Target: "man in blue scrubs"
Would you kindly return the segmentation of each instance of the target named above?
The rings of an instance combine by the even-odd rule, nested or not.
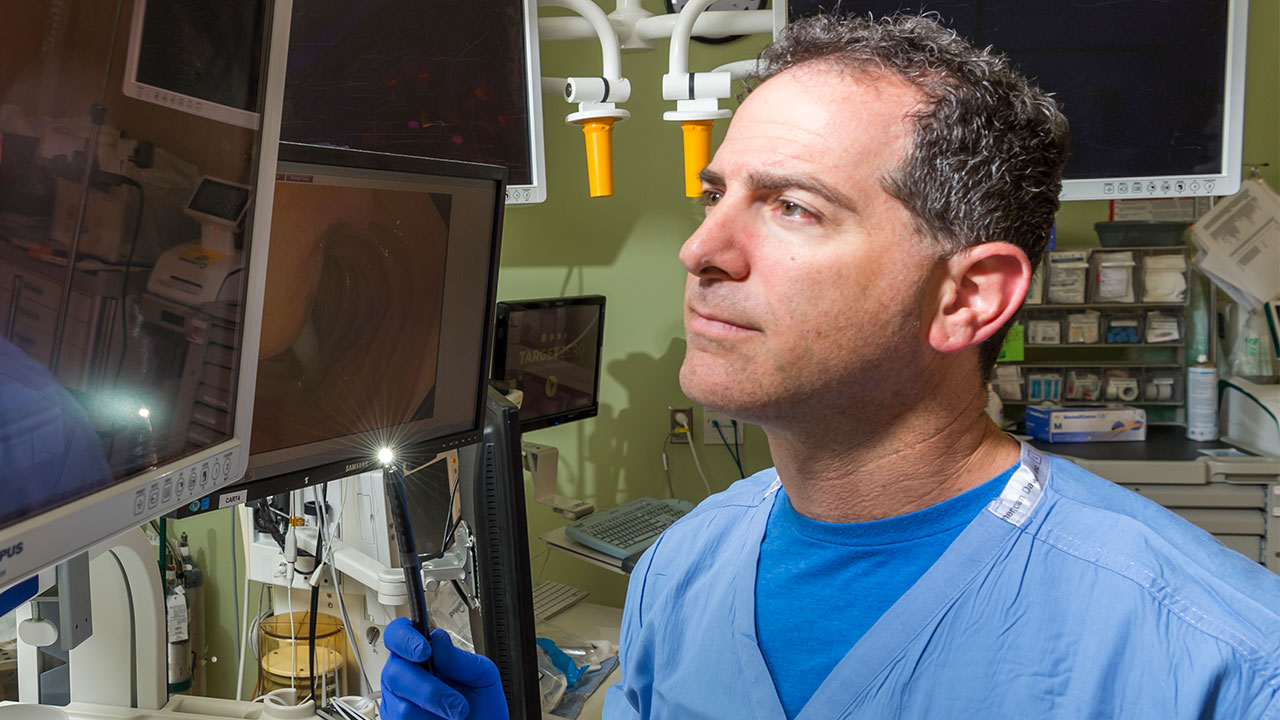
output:
[[[1204,718],[1280,718],[1280,579],[1170,513],[1061,459],[1046,457],[1002,434],[984,415],[986,377],[1045,247],[1055,213],[1068,140],[1067,124],[1053,101],[989,52],[976,50],[929,20],[842,21],[820,18],[797,23],[764,54],[762,76],[736,115],[703,180],[706,218],[679,254],[689,274],[684,305],[688,346],[680,383],[690,399],[765,428],[775,466],[709,499],[665,533],[631,575],[621,639],[621,680],[608,691],[606,718]],[[415,694],[396,669],[383,685],[398,697]]]

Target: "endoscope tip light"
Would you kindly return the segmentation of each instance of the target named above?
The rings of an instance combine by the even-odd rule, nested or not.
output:
[[[380,464],[385,466],[391,464],[394,459],[394,452],[389,448],[383,447],[377,451],[377,459]]]
[[[150,409],[143,407],[138,410],[137,413],[141,418],[145,419],[149,418],[150,414]]]

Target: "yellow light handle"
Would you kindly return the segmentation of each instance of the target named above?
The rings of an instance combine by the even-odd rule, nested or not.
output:
[[[579,122],[583,127],[588,171],[589,193],[591,197],[613,196],[612,134],[614,118],[594,118]]]
[[[702,192],[702,184],[698,174],[711,162],[711,137],[713,120],[682,121],[684,157],[685,191],[687,197],[699,197]]]

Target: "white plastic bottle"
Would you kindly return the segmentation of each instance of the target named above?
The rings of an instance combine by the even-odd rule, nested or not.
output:
[[[1218,377],[1216,368],[1203,353],[1192,366],[1188,367],[1186,417],[1187,415],[1187,437],[1191,440],[1201,442],[1216,440],[1218,436]]]

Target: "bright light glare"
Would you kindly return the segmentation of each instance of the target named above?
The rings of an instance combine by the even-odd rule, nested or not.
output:
[[[394,458],[394,454],[390,448],[383,447],[377,451],[377,460],[383,465],[391,464]]]
[[[149,418],[150,412],[148,408],[143,407],[138,410],[138,415],[144,419]]]

